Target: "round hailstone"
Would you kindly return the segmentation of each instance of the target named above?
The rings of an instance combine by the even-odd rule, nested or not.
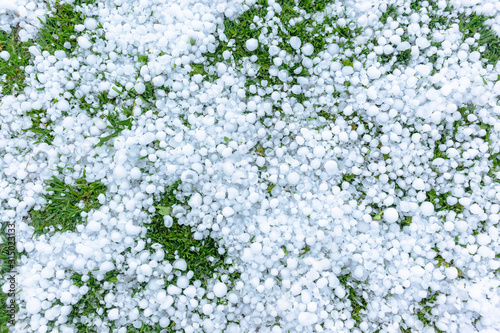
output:
[[[187,264],[185,260],[183,259],[179,259],[174,262],[173,267],[176,269],[183,271],[187,269]]]
[[[116,165],[113,171],[114,176],[118,179],[122,179],[126,177],[127,177],[127,171],[124,167],[120,165]]]
[[[373,66],[372,66],[367,69],[367,74],[370,79],[375,80],[373,79],[378,79],[381,75],[380,70]]]
[[[301,49],[302,53],[306,56],[309,56],[313,54],[314,50],[314,48],[312,44],[310,43],[306,43]]]
[[[328,160],[324,165],[325,171],[330,175],[332,175],[336,173],[338,169],[337,166],[338,166],[336,162],[331,160]]]
[[[227,287],[224,283],[220,282],[219,282],[214,285],[213,290],[215,296],[220,298],[221,297],[225,296],[227,292]]]
[[[391,207],[391,208],[386,209],[384,212],[384,218],[387,223],[393,223],[397,221],[399,217],[398,211],[394,208]]]
[[[301,41],[299,37],[294,36],[290,38],[290,44],[292,48],[296,50],[300,49],[301,45]]]
[[[296,172],[291,172],[287,177],[288,183],[291,185],[295,185],[299,182],[300,178],[299,174]]]
[[[254,38],[253,38],[246,41],[245,45],[247,49],[247,50],[251,52],[256,50],[258,46],[258,40]]]
[[[469,208],[470,212],[475,215],[482,215],[484,212],[482,208],[477,204],[472,204]]]
[[[420,178],[417,178],[413,181],[412,185],[415,190],[425,190],[425,185],[424,181]]]
[[[108,313],[108,318],[113,321],[114,321],[120,318],[119,310],[116,308],[112,308]]]
[[[234,212],[233,208],[229,207],[225,207],[222,211],[222,215],[226,216],[224,217],[229,217],[233,215],[234,213]]]
[[[36,298],[31,298],[27,301],[26,306],[26,311],[31,314],[35,314],[41,311],[41,302]]]
[[[430,202],[426,201],[422,203],[420,207],[421,211],[424,216],[431,216],[434,212],[434,205]]]
[[[10,58],[10,53],[6,51],[2,51],[1,53],[0,51],[0,56],[4,61],[8,61]]]
[[[86,18],[84,22],[85,28],[89,30],[94,30],[97,26],[97,21],[95,19],[91,18]]]
[[[309,326],[317,323],[318,319],[318,317],[315,313],[307,312],[301,312],[298,317],[299,324],[302,326]]]
[[[135,168],[132,168],[130,172],[130,176],[131,178],[136,180],[140,178],[142,173],[140,169],[137,167],[133,167]]]
[[[139,82],[135,84],[134,88],[137,93],[137,94],[141,95],[142,94],[145,92],[146,88],[144,84],[145,83]]]
[[[89,39],[83,36],[81,36],[77,38],[77,41],[80,47],[84,49],[89,49],[92,45],[92,44],[89,40]]]

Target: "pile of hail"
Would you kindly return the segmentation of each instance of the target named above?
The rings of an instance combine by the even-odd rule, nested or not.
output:
[[[17,312],[13,332],[454,332],[500,332],[500,245],[499,240],[500,180],[500,2],[493,0],[390,0],[386,1],[294,0],[52,0],[40,1],[18,0],[13,4],[0,3],[0,69],[0,118],[0,223],[15,223],[18,260],[15,270]],[[2,291],[7,294],[11,285],[3,274]]]

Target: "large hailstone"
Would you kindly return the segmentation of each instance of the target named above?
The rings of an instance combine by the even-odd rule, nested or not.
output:
[[[384,212],[384,220],[388,223],[393,223],[397,221],[399,217],[398,211],[394,208],[387,208]]]

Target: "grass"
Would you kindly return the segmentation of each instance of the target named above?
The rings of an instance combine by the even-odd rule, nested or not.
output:
[[[171,186],[166,189],[164,194],[154,204],[157,211],[152,217],[150,223],[146,225],[148,230],[146,234],[147,242],[147,246],[152,252],[157,251],[151,247],[155,244],[160,244],[165,252],[165,260],[172,262],[180,258],[184,259],[187,264],[187,270],[194,273],[192,281],[199,280],[202,284],[202,286],[206,286],[208,280],[219,274],[229,272],[232,280],[236,279],[239,274],[233,271],[230,265],[226,264],[224,255],[219,254],[219,248],[216,241],[209,237],[201,240],[195,239],[191,230],[191,227],[179,224],[177,218],[172,217],[173,221],[172,226],[167,228],[164,222],[164,216],[169,216],[171,209],[174,205],[185,205],[185,203],[176,198],[176,193],[181,181],[177,181]],[[168,286],[173,281],[166,281]]]
[[[17,95],[26,87],[25,78],[25,67],[29,64],[30,54],[28,50],[29,46],[34,45],[30,42],[24,42],[20,41],[18,34],[20,27],[16,26],[8,33],[0,30],[0,52],[6,51],[10,54],[10,58],[6,61],[0,58],[0,75],[5,74],[5,79],[1,79],[2,88],[1,90],[2,94],[7,95],[12,94]]]
[[[97,198],[101,193],[105,193],[106,187],[98,181],[89,183],[85,180],[85,175],[76,181],[74,185],[66,184],[55,176],[46,183],[47,187],[47,194],[42,195],[48,204],[40,210],[31,210],[29,214],[32,220],[31,224],[34,228],[34,234],[37,236],[49,232],[58,231],[62,232],[69,231],[75,231],[78,224],[82,224],[83,220],[81,216],[81,212],[87,212],[100,206]]]

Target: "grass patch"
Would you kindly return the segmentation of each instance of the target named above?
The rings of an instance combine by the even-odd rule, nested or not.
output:
[[[355,288],[354,290],[354,285],[359,285],[359,282],[353,281],[350,277],[350,273],[338,276],[339,282],[344,288],[347,294],[347,298],[350,303],[351,308],[352,306],[351,316],[356,322],[355,326],[359,328],[359,324],[363,321],[360,314],[361,310],[366,309],[367,303],[365,299],[361,296],[357,294]]]
[[[473,13],[469,15],[459,14],[459,28],[463,35],[464,42],[468,38],[473,37],[477,32],[480,36],[476,41],[478,46],[471,46],[470,51],[478,51],[481,46],[485,46],[485,50],[480,55],[490,64],[495,66],[500,58],[500,38],[491,27],[485,25],[485,20],[492,18],[482,15],[480,15]]]
[[[75,26],[78,25],[83,24],[85,17],[80,13],[74,11],[73,6],[66,4],[62,4],[58,1],[53,8],[48,7],[52,12],[51,16],[47,16],[44,23],[41,19],[42,28],[40,29],[37,42],[42,51],[47,51],[52,54],[58,50],[73,52],[77,45],[77,37],[82,33],[75,30]]]
[[[30,42],[21,42],[19,39],[18,32],[20,28],[16,26],[8,33],[0,30],[0,52],[6,51],[10,54],[10,58],[6,61],[0,58],[0,73],[7,76],[1,80],[2,88],[2,94],[7,95],[12,94],[16,95],[20,92],[27,86],[25,83],[25,74],[24,69],[28,64],[31,56],[28,50],[29,46],[34,45]]]
[[[52,121],[47,119],[46,114],[46,110],[42,109],[38,110],[32,110],[27,112],[26,115],[30,117],[32,122],[32,126],[25,131],[32,133],[36,139],[35,144],[42,142],[44,142],[50,145],[53,141],[54,137],[50,128]]]
[[[158,211],[151,217],[151,223],[145,225],[148,230],[146,234],[147,242],[147,246],[152,253],[156,250],[151,247],[155,244],[160,244],[165,252],[165,260],[172,262],[180,258],[184,259],[187,264],[187,270],[194,273],[192,281],[198,280],[202,282],[202,286],[206,286],[208,280],[222,270],[231,272],[230,265],[225,263],[225,256],[220,254],[216,241],[209,237],[205,239],[199,240],[195,239],[191,227],[179,224],[177,218],[172,217],[173,221],[172,226],[167,228],[164,222],[164,217],[171,213],[171,208],[175,205],[185,205],[185,203],[176,198],[176,193],[181,181],[178,181],[166,189],[164,194],[154,204]],[[236,273],[229,274],[234,279],[238,277]]]
[[[29,213],[32,221],[31,225],[35,228],[34,233],[37,236],[52,231],[75,231],[77,225],[83,223],[81,212],[87,212],[100,206],[97,199],[98,195],[106,191],[106,187],[98,181],[89,183],[85,180],[85,173],[82,178],[76,180],[75,185],[69,185],[55,177],[46,182],[48,194],[42,195],[48,204],[42,209],[38,210],[31,210]]]
[[[78,287],[86,286],[88,288],[88,292],[82,296],[78,302],[72,306],[72,310],[68,316],[68,321],[73,322],[78,330],[78,332],[97,332],[92,326],[93,320],[97,315],[101,316],[106,316],[107,312],[105,305],[106,305],[104,298],[110,291],[118,280],[117,277],[117,271],[114,270],[107,273],[103,281],[99,281],[91,274],[87,275],[85,279],[81,279],[85,276],[75,273],[70,277],[74,285]]]

